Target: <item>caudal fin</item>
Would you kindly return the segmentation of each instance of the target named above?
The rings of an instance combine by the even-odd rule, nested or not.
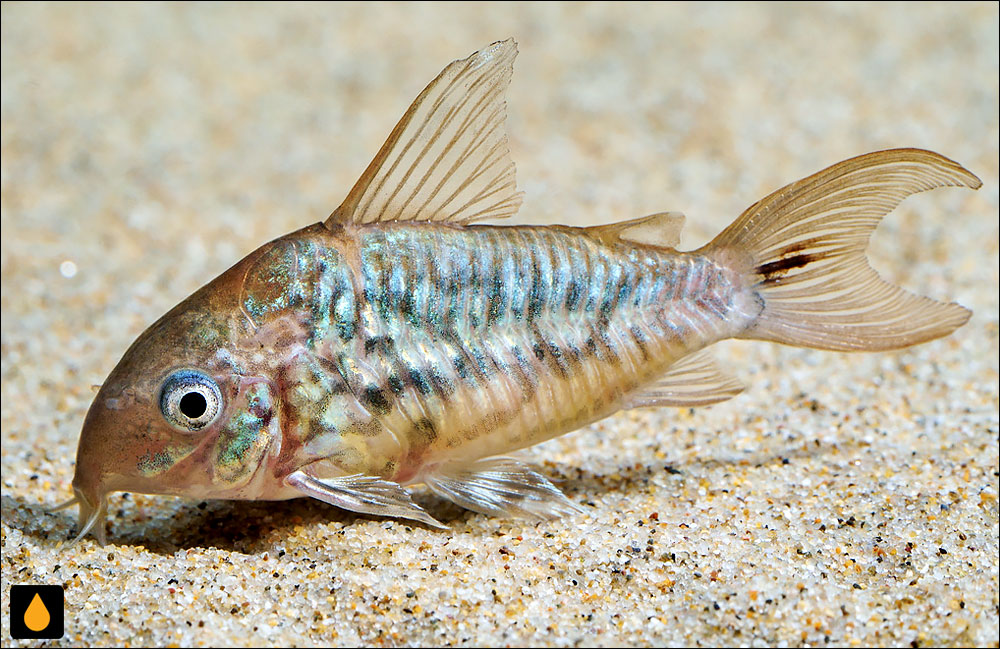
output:
[[[767,340],[828,350],[867,351],[897,349],[947,335],[968,320],[972,312],[954,303],[946,304],[918,296],[882,280],[864,257],[870,236],[880,220],[910,194],[943,186],[962,186],[977,189],[983,184],[977,177],[953,161],[927,150],[896,149],[865,154],[839,163],[777,191],[755,203],[702,251],[745,271],[764,305],[759,319],[739,337]]]

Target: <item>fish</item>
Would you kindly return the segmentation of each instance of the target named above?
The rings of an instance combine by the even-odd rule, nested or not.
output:
[[[677,250],[684,215],[669,211],[593,227],[486,224],[516,215],[521,203],[506,133],[506,94],[518,48],[510,38],[451,63],[417,96],[339,207],[328,218],[265,244],[171,309],[135,340],[100,387],[82,425],[72,485],[79,510],[78,540],[90,533],[106,543],[108,496],[119,491],[210,499],[273,501],[310,497],[348,511],[445,527],[412,499],[408,486],[422,484],[443,499],[482,514],[546,521],[580,511],[538,468],[508,455],[630,408],[703,406],[733,398],[744,387],[713,360],[705,349],[724,338],[752,339],[834,351],[895,350],[948,335],[969,320],[970,310],[916,295],[883,280],[869,265],[864,251],[878,222],[910,194],[945,186],[980,188],[981,180],[957,163],[932,151],[906,148],[877,151],[843,161],[773,192],[752,205],[708,244],[692,251]]]

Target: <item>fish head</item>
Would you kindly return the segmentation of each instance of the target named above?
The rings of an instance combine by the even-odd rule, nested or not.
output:
[[[103,543],[105,509],[109,493],[118,491],[206,498],[252,499],[266,497],[267,472],[260,470],[280,445],[277,391],[262,363],[249,361],[230,342],[240,337],[241,318],[224,275],[161,317],[132,344],[99,390],[85,418],[79,442],[73,486],[80,509],[80,538],[97,525],[96,534]]]

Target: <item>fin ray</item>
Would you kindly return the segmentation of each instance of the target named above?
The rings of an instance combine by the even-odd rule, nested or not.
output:
[[[409,492],[399,484],[373,476],[358,474],[320,480],[300,470],[292,473],[285,479],[286,483],[306,495],[343,509],[359,513],[411,519],[439,528],[447,527],[432,517],[423,509],[413,502]]]
[[[416,98],[343,202],[326,221],[328,228],[344,222],[369,223],[384,221],[429,221],[467,223],[482,219],[511,217],[520,206],[522,194],[516,190],[515,168],[510,156],[505,124],[506,112],[505,92],[511,78],[513,61],[517,53],[516,44],[510,40],[495,43],[463,60],[452,62]]]
[[[725,374],[707,352],[702,351],[691,354],[674,363],[665,374],[656,383],[646,386],[626,397],[623,408],[662,407],[684,407],[709,405],[727,400],[742,392],[744,387],[738,380]]]
[[[545,477],[529,465],[514,459],[505,457],[492,457],[464,466],[445,465],[424,477],[426,484],[438,495],[468,509],[484,514],[541,520],[550,519],[582,511]]]
[[[865,253],[871,233],[883,217],[909,195],[942,186],[961,186],[977,189],[982,183],[977,177],[953,161],[933,152],[916,149],[895,149],[867,154],[846,160],[782,188],[754,204],[702,251],[744,271],[763,303],[762,310],[755,323],[739,336],[836,351],[877,351],[902,348],[946,335],[967,321],[972,312],[954,303],[946,304],[914,294],[885,281],[869,266]]]

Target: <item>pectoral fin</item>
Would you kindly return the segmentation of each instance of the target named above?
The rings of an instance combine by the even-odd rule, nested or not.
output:
[[[412,519],[439,528],[446,529],[447,527],[433,518],[424,510],[413,502],[408,491],[397,483],[384,480],[378,477],[359,474],[320,480],[300,470],[289,475],[285,480],[286,484],[295,488],[303,494],[343,509],[366,514]]]
[[[465,466],[444,465],[430,475],[424,476],[426,484],[437,494],[461,506],[484,514],[541,520],[554,518],[581,511],[579,507],[567,499],[564,494],[547,479],[528,465],[510,458],[499,457],[484,459]]]

